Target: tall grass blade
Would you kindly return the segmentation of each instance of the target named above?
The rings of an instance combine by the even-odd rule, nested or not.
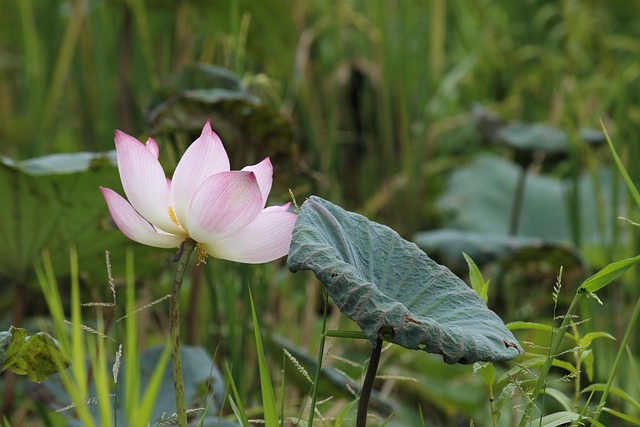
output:
[[[228,365],[225,365],[226,372],[228,384],[231,389],[233,395],[230,399],[230,404],[235,415],[239,423],[241,423],[243,427],[250,427],[248,419],[234,380],[232,376],[232,372]]]
[[[171,353],[169,346],[166,346],[161,355],[145,390],[143,399],[139,403],[136,395],[134,400],[138,402],[138,409],[136,412],[136,417],[131,424],[133,426],[145,426],[149,425],[155,407],[155,403],[161,387],[167,368]]]
[[[135,282],[134,263],[134,254],[133,250],[130,246],[126,252],[125,270],[126,272],[126,309],[127,316],[125,321],[126,339],[124,358],[125,362],[124,394],[127,398],[125,400],[125,413],[127,419],[139,419],[138,412],[140,408],[137,404],[140,393],[140,373],[138,345],[138,328],[136,320]]]
[[[608,133],[604,125],[601,120],[601,125],[610,150],[619,172],[623,177],[632,196],[638,208],[640,208],[640,194],[637,189],[628,173],[625,168],[615,149]]]
[[[255,341],[259,367],[259,371],[265,426],[274,426],[274,427],[279,425],[278,416],[278,411],[273,388],[266,361],[266,359],[260,334],[260,331],[252,295],[249,291],[249,296],[251,304],[253,324],[254,327]]]

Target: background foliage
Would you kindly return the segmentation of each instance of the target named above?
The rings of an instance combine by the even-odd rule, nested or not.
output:
[[[443,0],[335,0],[238,0],[226,1],[74,0],[64,1],[0,0],[0,155],[7,156],[0,165],[0,199],[11,208],[3,209],[0,238],[29,249],[0,258],[0,331],[12,324],[37,330],[49,316],[27,258],[49,246],[60,278],[60,293],[69,294],[67,255],[70,243],[89,245],[86,252],[79,246],[83,302],[110,299],[106,278],[95,259],[97,241],[113,253],[113,277],[124,277],[127,242],[111,234],[107,211],[95,213],[100,200],[87,184],[106,173],[104,185],[117,180],[117,171],[102,161],[87,178],[30,176],[28,167],[11,162],[52,154],[113,150],[114,127],[142,138],[158,137],[162,162],[169,171],[193,137],[185,117],[201,124],[209,116],[231,154],[233,169],[272,155],[278,180],[270,203],[286,201],[291,187],[300,202],[313,193],[388,225],[410,240],[419,232],[444,228],[453,230],[441,244],[421,243],[462,276],[467,270],[459,252],[447,258],[441,249],[460,244],[458,232],[481,233],[474,241],[499,243],[478,246],[486,279],[493,278],[488,304],[506,319],[551,322],[554,310],[551,296],[560,265],[565,265],[564,286],[570,296],[579,282],[606,263],[637,254],[637,232],[617,217],[639,218],[616,174],[606,148],[585,142],[580,131],[606,125],[633,181],[640,179],[635,159],[640,158],[640,35],[638,2]],[[322,299],[317,283],[308,275],[289,275],[281,264],[252,268],[213,260],[192,272],[185,299],[187,343],[203,345],[219,361],[243,361],[229,366],[246,407],[259,406],[259,386],[249,367],[257,366],[251,327],[247,284],[251,286],[262,326],[273,334],[264,341],[273,365],[284,363],[293,383],[286,392],[290,408],[300,408],[310,386],[304,379],[294,380],[294,369],[282,355],[282,343],[299,352],[300,363],[317,349]],[[377,406],[384,413],[395,399],[404,408],[393,418],[398,425],[418,425],[418,404],[430,422],[446,425],[473,417],[480,426],[489,412],[482,382],[465,367],[437,364],[426,355],[393,349],[383,354],[382,374],[418,380],[382,380]],[[605,330],[620,339],[638,292],[637,275],[632,269],[616,287],[606,290],[603,307],[582,303],[583,332]],[[169,292],[172,253],[137,249],[136,260],[138,307]],[[535,145],[528,153],[501,142],[499,127],[514,122],[541,123],[562,132],[567,142],[561,156],[552,155]],[[37,214],[53,221],[38,201],[40,191],[48,201],[60,194],[55,212],[77,212],[76,202],[92,220],[47,242],[39,228],[13,222],[24,205],[35,214],[25,217],[39,225]],[[166,307],[158,303],[138,316],[140,349],[160,343],[166,331]],[[366,344],[337,341],[330,364],[357,380],[366,357]],[[3,413],[32,417],[37,403],[28,386],[3,375],[2,390],[16,390],[17,401],[4,397]],[[614,353],[610,343],[595,342],[594,383],[606,378]],[[334,416],[352,397],[345,388],[325,379],[323,395],[336,397],[321,410]],[[534,189],[517,211],[517,180],[523,170]],[[637,375],[619,377],[617,384],[638,400],[640,396]],[[549,335],[532,333],[519,338],[545,345]],[[328,320],[332,327],[348,326],[335,309]],[[478,104],[495,116],[487,122],[473,112]],[[621,398],[618,407],[638,417],[638,409]],[[503,242],[509,236],[522,238],[516,248]],[[159,122],[177,111],[183,121]],[[637,340],[628,347],[636,360],[640,352]],[[67,181],[77,183],[74,191],[60,186]],[[46,179],[52,193],[36,183]],[[537,137],[542,145],[551,134]]]

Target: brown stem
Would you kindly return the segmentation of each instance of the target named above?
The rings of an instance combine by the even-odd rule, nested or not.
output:
[[[356,423],[356,427],[366,427],[367,414],[368,410],[368,405],[370,398],[380,359],[383,340],[379,338],[376,341],[375,346],[373,346],[366,374],[362,387],[358,408]]]

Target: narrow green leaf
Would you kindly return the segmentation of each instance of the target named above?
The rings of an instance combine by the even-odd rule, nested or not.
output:
[[[552,397],[559,402],[565,411],[571,411],[572,405],[571,399],[561,391],[551,387],[546,387],[545,392],[546,394]]]
[[[163,379],[167,370],[167,365],[171,354],[169,346],[166,346],[163,351],[146,387],[143,398],[136,413],[136,421],[131,425],[149,425],[155,406],[158,395],[162,385]]]
[[[566,411],[562,411],[556,413],[545,416],[540,419],[535,419],[531,424],[532,426],[551,427],[555,427],[567,425],[580,418],[580,414],[574,412]]]
[[[259,374],[261,387],[265,426],[278,426],[278,411],[276,403],[275,396],[268,369],[264,351],[254,304],[251,292],[249,292],[249,297],[250,297],[254,330],[255,340],[259,366]]]
[[[469,269],[469,274],[472,287],[483,299],[486,303],[488,300],[488,288],[489,282],[485,282],[481,272],[473,260],[473,259],[463,252],[463,255],[468,265]]]
[[[511,322],[506,325],[509,330],[538,330],[547,332],[551,333],[555,332],[553,326],[533,322],[515,321],[516,322]],[[575,338],[570,334],[565,332],[565,337],[571,339]]]
[[[640,425],[640,418],[633,417],[631,416],[615,410],[605,407],[602,411],[609,413],[634,425]]]
[[[632,405],[636,408],[636,410],[640,411],[640,403],[624,390],[620,388],[616,387],[611,387],[609,391],[612,394],[621,398]],[[580,392],[583,394],[589,393],[592,391],[597,391],[601,392],[606,389],[606,385],[601,383],[589,385]]]
[[[353,408],[357,401],[358,400],[354,400],[341,408],[341,409],[336,416],[334,427],[343,427],[343,425],[347,425],[351,425],[350,420],[352,423],[355,418],[353,417],[354,413]],[[345,424],[345,420],[347,423]],[[349,416],[349,418],[346,417]]]
[[[595,292],[609,284],[625,272],[632,266],[639,262],[640,262],[640,254],[638,256],[611,263],[595,274],[583,282],[579,289],[584,292]]]
[[[231,388],[233,396],[234,397],[230,397],[230,402],[233,411],[236,416],[237,420],[241,423],[243,427],[250,427],[248,419],[234,380],[232,376],[231,370],[228,364],[225,364],[225,366],[228,384]]]
[[[587,377],[591,382],[593,379],[594,367],[594,357],[593,350],[589,349],[583,352],[581,356],[580,362],[584,365]]]
[[[580,338],[578,345],[582,347],[589,347],[594,339],[601,338],[607,338],[614,341],[616,340],[614,336],[608,333],[601,331],[591,332],[586,334]]]
[[[612,156],[620,173],[623,177],[632,196],[638,207],[640,207],[640,194],[638,191],[631,178],[624,167],[621,160],[617,154],[614,147],[612,142],[604,125],[601,120],[601,125],[608,145],[612,154]]]

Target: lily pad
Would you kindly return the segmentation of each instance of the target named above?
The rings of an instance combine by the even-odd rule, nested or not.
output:
[[[124,259],[125,251],[119,251],[129,240],[112,225],[106,205],[98,189],[100,185],[120,189],[120,181],[115,162],[115,152],[102,153],[80,153],[52,155],[18,162],[4,157],[0,157],[0,193],[5,204],[0,211],[0,233],[4,239],[0,249],[0,276],[19,283],[27,283],[33,275],[33,264],[45,248],[49,249],[55,270],[61,277],[69,273],[69,249],[71,245],[76,245],[83,270],[97,272],[103,277],[105,272],[104,251],[108,249],[112,250],[112,262]]]
[[[446,189],[437,201],[437,206],[444,215],[444,227],[489,234],[508,235],[511,212],[519,175],[522,170],[517,164],[493,155],[480,155],[466,166],[458,168],[451,176]],[[570,182],[547,176],[528,174],[526,179],[517,235],[541,239],[546,241],[572,243],[569,202],[572,191]],[[605,210],[605,217],[609,217],[614,198],[610,192],[612,179],[617,179],[609,169],[602,168],[597,174],[603,199],[600,203],[596,198],[596,191],[593,178],[588,174],[583,174],[579,177],[577,189],[578,197],[579,233],[583,243],[602,245],[603,239],[612,235],[610,229],[605,231],[605,237],[599,227],[598,210]],[[618,201],[622,207],[623,199],[622,194]]]
[[[483,299],[447,268],[434,262],[414,244],[403,239],[392,229],[369,220],[365,217],[345,210],[314,195],[304,203],[294,230],[288,262],[291,271],[311,270],[325,286],[334,302],[342,312],[357,323],[373,344],[380,338],[410,349],[420,349],[430,353],[441,354],[445,362],[466,364],[478,361],[496,361],[511,360],[523,352],[520,345],[498,316],[488,309]]]
[[[20,375],[26,375],[30,380],[38,382],[59,371],[60,366],[69,366],[69,361],[62,353],[56,340],[49,335],[43,332],[28,336],[26,329],[10,327],[9,331],[0,331],[0,371],[8,369]]]
[[[467,264],[462,254],[465,251],[474,261],[480,267],[513,253],[525,247],[542,245],[543,241],[537,238],[502,235],[452,229],[439,229],[430,231],[419,232],[413,236],[413,240],[420,248],[429,253],[435,258],[456,269],[461,268],[467,268]]]
[[[518,151],[541,152],[552,154],[568,154],[570,150],[569,136],[566,131],[541,123],[512,122],[505,123],[492,113],[481,107],[476,106],[473,110],[478,129],[487,140],[492,143],[506,146]],[[580,138],[585,142],[592,145],[603,145],[606,141],[602,132],[592,129],[580,129],[579,134]]]

